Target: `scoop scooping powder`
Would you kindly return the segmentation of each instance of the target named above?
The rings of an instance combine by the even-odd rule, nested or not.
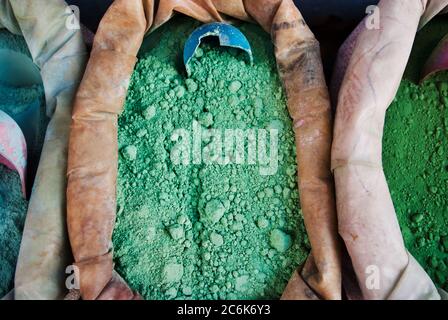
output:
[[[383,158],[384,169],[407,247],[432,278],[438,286],[448,289],[448,160],[447,156],[448,146],[448,72],[441,73],[418,85],[410,81],[417,81],[425,61],[438,42],[448,31],[448,21],[444,18],[437,18],[418,33],[407,69],[396,97],[388,110],[385,124]]]
[[[181,57],[184,43],[189,34],[200,24],[186,17],[177,17],[148,37],[140,50],[143,54],[134,71],[123,114],[119,118],[119,156],[117,221],[113,236],[114,260],[118,271],[134,289],[148,299],[258,299],[279,298],[295,268],[304,261],[310,249],[300,210],[296,180],[296,154],[292,124],[287,110],[285,97],[276,68],[272,45],[268,36],[257,26],[245,24],[239,26],[251,43],[254,53],[254,65],[249,64],[244,53],[236,50],[205,44],[200,47],[191,63],[192,75],[186,79]]]

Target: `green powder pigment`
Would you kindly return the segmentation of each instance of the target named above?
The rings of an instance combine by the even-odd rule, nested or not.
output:
[[[408,249],[425,269],[439,287],[448,289],[448,159],[448,72],[443,72],[433,77],[420,85],[416,84],[424,63],[433,49],[448,31],[448,21],[444,18],[437,18],[418,33],[408,66],[395,100],[388,110],[385,124],[383,156],[384,169],[404,237],[405,243]]]
[[[42,104],[44,96],[42,85],[18,86],[13,85],[12,82],[15,82],[15,73],[21,71],[20,66],[12,66],[9,64],[15,64],[20,61],[5,58],[7,52],[12,52],[20,54],[31,61],[31,55],[23,37],[12,34],[6,30],[0,30],[0,70],[1,74],[0,81],[0,109],[15,119],[17,115],[24,112],[34,103]]]
[[[31,63],[31,55],[23,38],[12,34],[4,30],[0,30],[0,79],[0,109],[18,122],[27,137],[28,153],[28,183],[31,184],[33,172],[37,166],[45,130],[45,124],[25,123],[28,110],[37,109],[37,114],[45,114],[45,97],[42,85],[16,86],[12,85],[10,80],[17,74],[12,71],[17,66],[11,65],[3,60],[6,52],[15,52],[20,54]],[[13,282],[27,209],[27,202],[24,198],[21,189],[19,174],[0,164],[0,299],[13,288]],[[40,123],[41,119],[32,119]]]
[[[9,292],[13,287],[13,282],[16,264],[20,246],[27,208],[27,201],[25,200],[21,191],[21,185],[18,173],[14,172],[0,164],[0,298]]]
[[[119,118],[118,138],[119,142],[118,200],[117,221],[113,236],[114,254],[117,269],[130,285],[147,299],[264,299],[279,298],[295,268],[305,260],[309,247],[300,209],[296,180],[296,153],[291,120],[287,111],[285,96],[277,72],[272,45],[268,35],[255,25],[243,24],[239,26],[251,43],[254,53],[254,64],[250,65],[244,52],[216,46],[212,43],[203,44],[191,63],[192,75],[187,78],[182,61],[183,46],[188,36],[200,24],[186,17],[178,17],[149,36],[142,47],[140,59],[133,74],[123,114]],[[239,152],[225,152],[225,138],[229,136],[242,143],[244,163],[237,162]],[[272,161],[278,149],[277,161]]]

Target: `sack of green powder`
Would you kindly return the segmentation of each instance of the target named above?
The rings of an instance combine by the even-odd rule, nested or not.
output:
[[[77,93],[70,136],[68,171],[67,207],[69,236],[77,272],[78,291],[73,290],[68,298],[99,299],[135,299],[139,297],[114,270],[111,241],[117,209],[116,191],[118,154],[117,131],[117,116],[122,110],[131,76],[136,62],[136,56],[145,35],[165,23],[176,13],[181,13],[203,22],[224,21],[232,18],[259,23],[272,37],[279,71],[286,92],[288,109],[293,122],[297,148],[298,176],[300,199],[306,227],[312,248],[311,254],[304,266],[294,273],[283,295],[283,299],[314,299],[318,296],[327,299],[341,299],[341,278],[332,174],[330,170],[330,149],[332,137],[332,122],[328,91],[324,79],[318,43],[291,0],[235,0],[231,1],[217,0],[209,1],[191,0],[177,1],[127,0],[116,0],[104,16],[95,37],[91,55],[83,80]]]
[[[71,259],[67,238],[65,218],[66,165],[69,129],[73,97],[85,66],[86,54],[80,30],[76,26],[76,17],[63,0],[0,0],[0,28],[5,28],[10,32],[24,37],[34,62],[39,69],[43,82],[46,101],[46,114],[50,118],[30,200],[16,269],[14,295],[15,299],[59,299],[64,293],[65,270]]]
[[[409,57],[417,30],[448,6],[448,0],[382,0],[372,15],[364,20],[341,48],[332,85],[337,105],[332,152],[332,167],[335,179],[339,232],[343,239],[349,253],[360,291],[347,292],[349,297],[368,299],[440,299],[443,293],[438,291],[426,272],[406,249],[384,172],[382,160],[383,134],[386,112],[397,92]],[[406,121],[402,118],[392,118],[396,121]],[[428,111],[423,111],[424,116],[429,116]],[[395,135],[405,133],[396,131]],[[418,157],[416,152],[411,158]]]

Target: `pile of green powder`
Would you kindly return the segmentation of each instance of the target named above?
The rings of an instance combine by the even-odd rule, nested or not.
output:
[[[19,174],[0,164],[0,299],[13,288],[13,281],[15,272],[15,268],[18,256],[27,209],[27,202],[24,198],[21,189],[21,184]],[[44,111],[44,93],[42,85],[37,85],[26,87],[13,87],[6,83],[0,82],[0,110],[6,113],[14,119],[33,106],[37,103],[42,107],[42,111]],[[5,30],[0,30],[0,50],[6,49],[21,53],[31,57],[24,39],[19,36],[13,35]],[[33,150],[28,150],[29,167],[36,167],[39,157],[41,146],[43,142],[44,126],[42,126],[43,131],[39,133],[40,137],[33,137]],[[0,66],[1,70],[5,66]]]
[[[28,87],[15,87],[0,83],[0,96],[2,100],[0,103],[0,109],[9,115],[14,118],[17,115],[27,110],[31,106],[36,103],[43,104],[44,93],[42,85],[35,85]],[[42,140],[43,136],[38,139]]]
[[[27,208],[27,202],[24,198],[21,189],[19,174],[0,164],[0,254],[0,298],[9,292],[13,287],[13,281],[15,272],[15,268],[20,246]]]
[[[418,33],[408,66],[395,100],[388,110],[385,125],[383,156],[384,169],[407,247],[432,278],[438,286],[448,289],[448,134],[448,72],[441,73],[417,85],[421,70],[430,53],[448,31],[448,21],[444,18],[437,18]]]
[[[27,87],[14,87],[7,83],[4,83],[0,78],[0,109],[12,117],[13,117],[25,111],[29,106],[37,101],[40,102],[44,96],[42,85],[35,85]],[[5,30],[0,30],[0,52],[3,50],[10,50],[25,55],[31,59],[31,55],[27,46],[26,42],[23,37],[15,35]],[[12,71],[6,66],[0,66],[0,72],[7,72]]]
[[[11,33],[8,30],[4,29],[0,29],[0,49],[7,49],[12,50],[16,52],[21,53],[25,55],[30,56],[29,50],[25,40],[22,36],[15,35]]]
[[[200,24],[186,17],[178,17],[148,37],[141,50],[142,55],[133,74],[124,111],[119,118],[119,156],[117,221],[113,236],[114,260],[118,271],[130,285],[147,299],[268,299],[279,298],[295,268],[304,261],[309,249],[300,209],[296,180],[296,153],[291,120],[287,111],[285,97],[277,71],[270,37],[256,26],[245,24],[239,26],[250,42],[254,53],[254,64],[250,65],[244,52],[209,44],[203,44],[191,63],[192,75],[187,78],[182,61],[183,46],[190,33]],[[248,164],[207,162],[207,157],[196,163],[194,147],[187,153],[192,155],[189,164],[178,163],[173,156],[183,144],[172,136],[179,128],[193,137],[194,120],[203,129],[241,129],[267,130],[267,156],[274,147],[270,129],[278,133],[278,167],[269,175],[261,174],[259,162]],[[200,150],[217,150],[210,147],[216,143],[217,136],[208,136],[199,141]],[[243,145],[249,151],[249,138]]]

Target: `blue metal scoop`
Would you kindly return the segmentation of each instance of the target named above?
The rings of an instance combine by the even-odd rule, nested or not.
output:
[[[221,46],[231,47],[240,49],[244,51],[248,54],[251,63],[253,63],[253,56],[250,44],[247,39],[241,31],[235,27],[229,24],[217,22],[206,24],[196,29],[190,36],[186,42],[184,48],[183,60],[187,71],[187,75],[191,75],[191,71],[189,67],[189,63],[204,38],[212,36],[218,37],[220,45]]]

